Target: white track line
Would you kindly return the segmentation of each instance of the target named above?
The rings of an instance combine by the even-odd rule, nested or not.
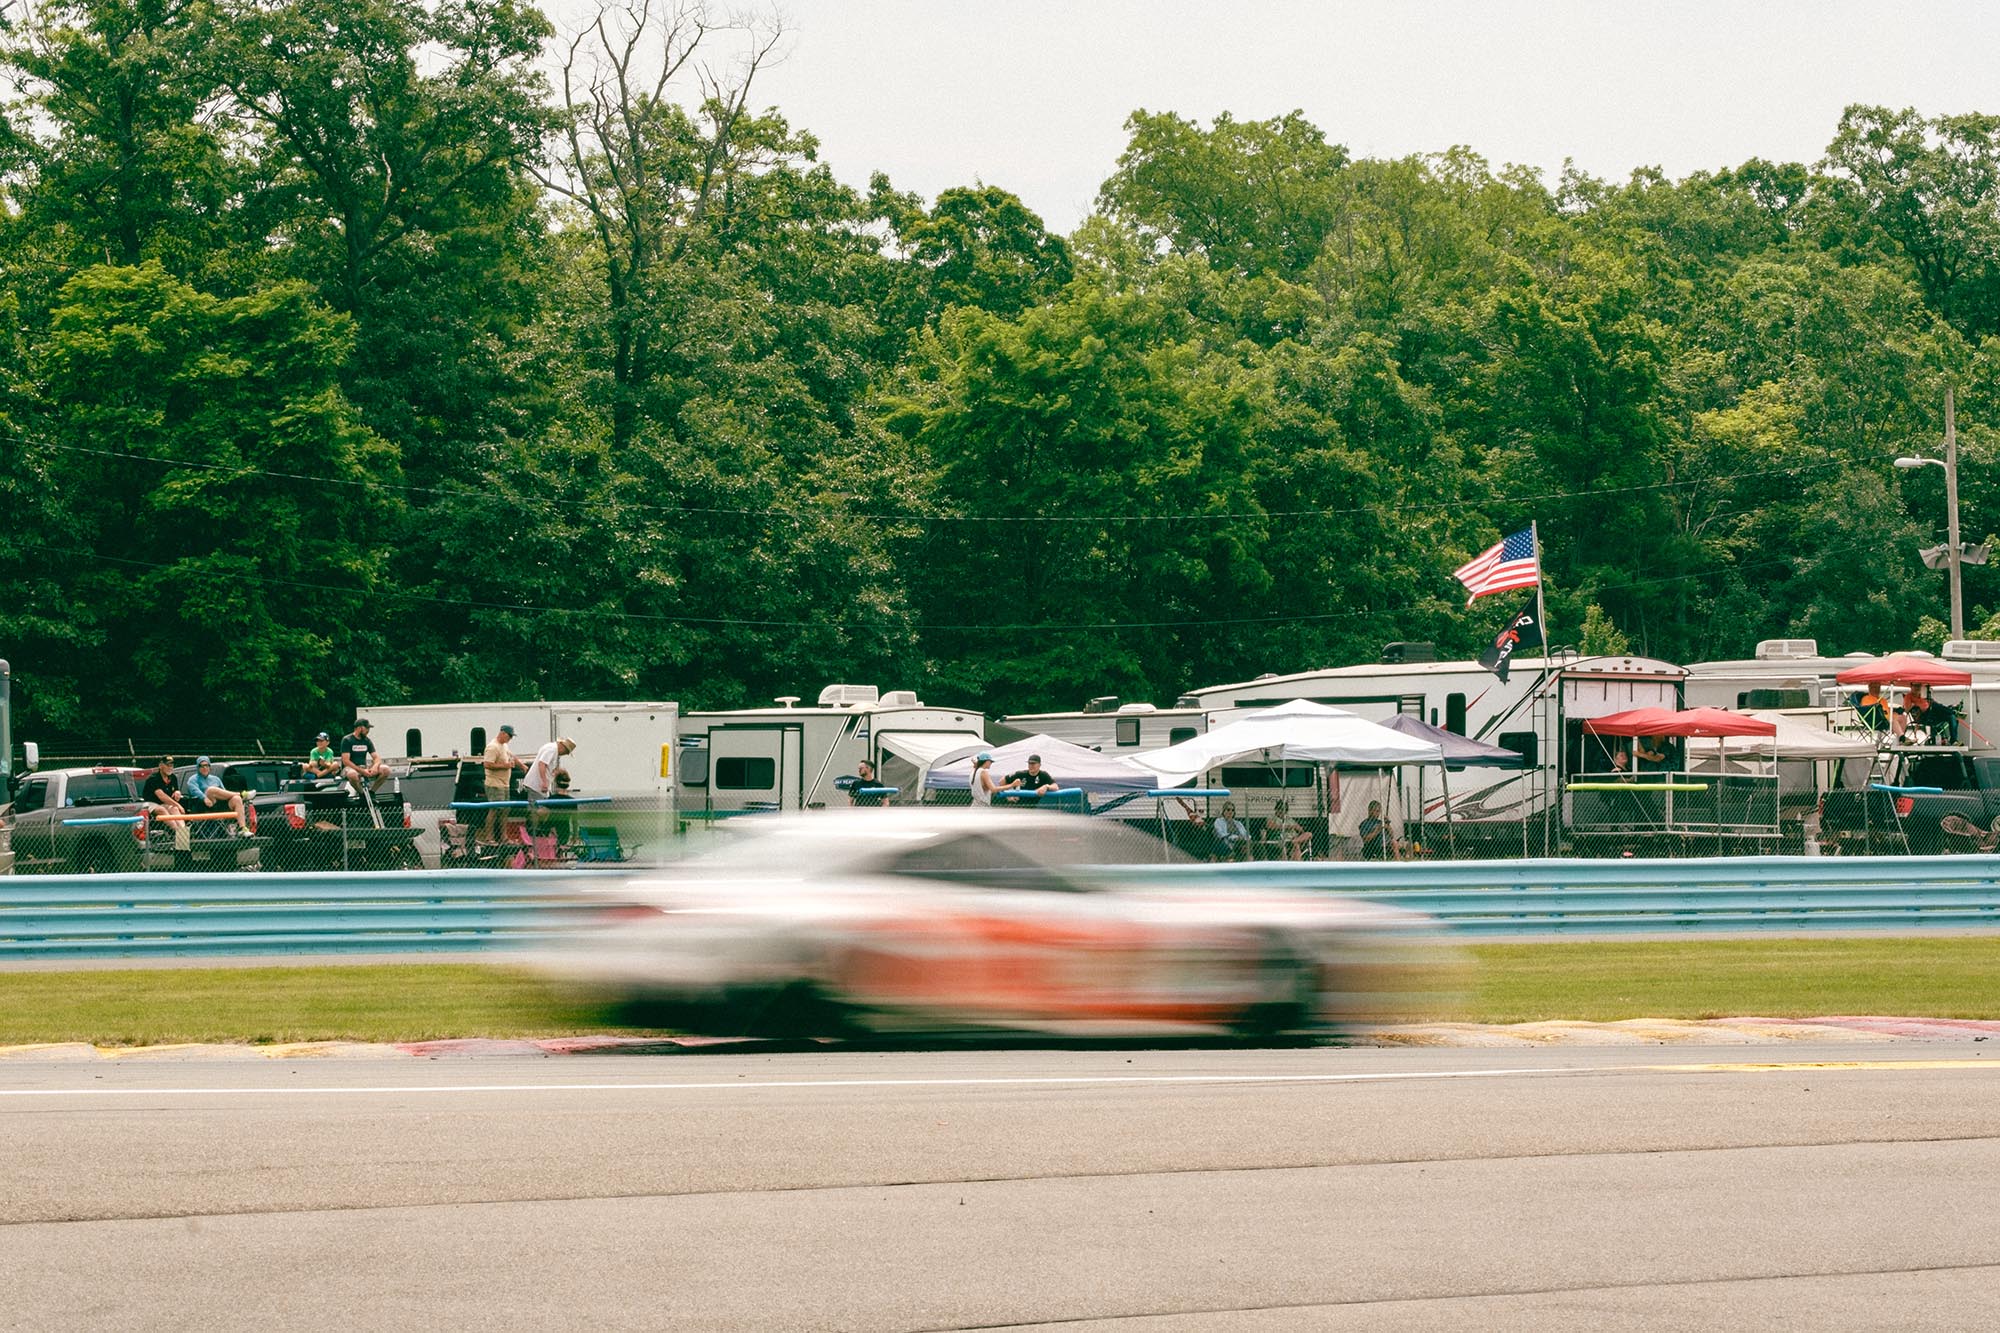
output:
[[[737,1080],[689,1082],[649,1082],[237,1087],[139,1087],[0,1089],[0,1097],[87,1097],[427,1095],[474,1093],[712,1091],[731,1089],[791,1090],[869,1088],[1179,1085],[1256,1085],[1391,1082],[1639,1072],[1776,1072],[1785,1070],[1840,1071],[1860,1069],[1951,1068],[2000,1069],[2000,1060],[1851,1062],[1831,1061],[1789,1063],[1596,1065],[1322,1074],[1013,1076],[1005,1077]]]

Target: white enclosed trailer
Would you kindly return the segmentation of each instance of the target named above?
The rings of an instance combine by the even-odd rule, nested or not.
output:
[[[420,758],[479,757],[502,724],[516,728],[513,751],[526,762],[545,743],[566,736],[576,741],[576,750],[562,761],[578,791],[591,796],[673,798],[675,791],[674,750],[679,730],[679,705],[672,702],[564,701],[514,701],[417,705],[384,705],[360,709],[357,716],[368,718],[379,755],[391,764]]]

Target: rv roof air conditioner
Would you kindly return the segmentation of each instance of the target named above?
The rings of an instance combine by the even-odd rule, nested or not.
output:
[[[879,703],[879,690],[876,686],[848,684],[832,684],[823,688],[818,697],[818,707],[846,707]]]
[[[1120,714],[1126,715],[1135,714],[1149,714],[1157,711],[1155,705],[1147,702],[1133,702],[1120,705],[1116,711]]]
[[[1760,641],[1755,645],[1754,658],[1761,661],[1806,659],[1818,657],[1819,651],[1816,639],[1803,639],[1772,639]]]
[[[1119,709],[1120,700],[1118,696],[1097,696],[1087,701],[1083,709],[1084,714],[1098,714],[1115,712]]]
[[[920,701],[915,691],[907,690],[895,690],[883,694],[880,699],[880,703],[885,706],[906,707],[915,707],[920,706]]]
[[[1974,640],[1950,640],[1944,644],[1943,656],[1947,659],[1966,661],[2000,661],[2000,641]]]
[[[1382,664],[1399,664],[1433,662],[1437,661],[1436,643],[1428,641],[1392,641],[1384,645],[1380,659]]]
[[[1199,695],[1183,694],[1177,698],[1174,707],[1178,709],[1197,709],[1203,706]]]

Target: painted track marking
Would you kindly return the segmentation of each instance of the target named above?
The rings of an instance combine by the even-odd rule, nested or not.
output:
[[[1400,1082],[1617,1073],[1677,1073],[1828,1072],[1966,1069],[2000,1070],[2000,1059],[1832,1061],[1680,1064],[1594,1065],[1319,1074],[1165,1075],[1066,1075],[940,1078],[788,1079],[651,1082],[239,1087],[0,1089],[0,1097],[85,1097],[423,1095],[474,1093],[701,1091],[854,1088],[1272,1085]]]

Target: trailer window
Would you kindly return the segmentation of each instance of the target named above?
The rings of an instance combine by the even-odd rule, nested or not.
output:
[[[29,813],[41,810],[45,805],[48,783],[46,779],[28,781],[17,792],[14,799],[14,809],[17,814]]]
[[[715,758],[713,762],[713,786],[725,790],[769,790],[776,786],[775,759],[768,757],[730,756]]]
[[[470,744],[469,753],[474,756],[483,755],[487,744],[486,730],[482,727],[473,727],[470,732]]]
[[[1461,692],[1447,695],[1445,729],[1460,735],[1465,735],[1467,707],[1466,695]]]
[[[1527,766],[1534,767],[1538,761],[1538,737],[1533,731],[1519,731],[1500,734],[1495,742],[1502,748],[1510,750],[1522,756]]]
[[[416,728],[406,729],[404,753],[405,757],[412,758],[420,757],[424,754],[421,729]]]
[[[1191,727],[1178,727],[1170,729],[1169,738],[1169,744],[1179,744],[1185,741],[1192,740],[1198,734],[1196,729]]]
[[[1121,747],[1140,745],[1140,718],[1120,718],[1115,721],[1115,730],[1116,744]]]

